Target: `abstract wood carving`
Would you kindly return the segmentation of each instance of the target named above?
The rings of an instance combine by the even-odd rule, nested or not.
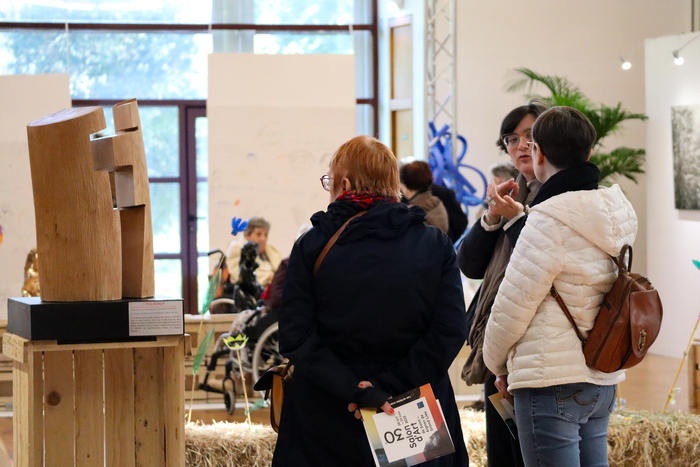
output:
[[[89,107],[63,110],[28,124],[29,149],[36,217],[38,249],[41,253],[42,273],[42,299],[48,301],[96,301],[152,297],[155,293],[152,225],[147,167],[137,102],[134,98],[113,106],[116,134],[91,140],[89,136],[106,128],[102,107]],[[116,210],[113,205],[111,193],[115,193]]]
[[[149,185],[143,139],[137,102],[134,98],[117,104],[113,108],[116,134],[96,139],[91,142],[95,170],[114,172],[114,190],[121,220],[122,272],[122,297],[127,298],[140,298],[151,297],[155,294],[152,224]]]
[[[114,300],[122,298],[121,242],[119,213],[114,209],[111,201],[109,177],[107,173],[94,171],[89,136],[106,127],[102,107],[84,107],[61,110],[30,123],[27,128],[29,152],[37,232],[37,246],[41,256],[41,290],[43,301],[93,301]]]

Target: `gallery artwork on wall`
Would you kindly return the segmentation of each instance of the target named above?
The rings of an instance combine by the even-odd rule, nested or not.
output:
[[[675,208],[682,210],[700,210],[700,105],[693,105],[689,106],[673,106],[671,112],[673,144],[674,183],[675,199]]]

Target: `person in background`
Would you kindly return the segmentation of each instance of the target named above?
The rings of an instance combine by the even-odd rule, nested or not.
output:
[[[264,301],[264,306],[261,311],[261,315],[258,321],[253,328],[248,330],[248,335],[251,341],[256,342],[262,333],[271,325],[279,321],[279,310],[289,261],[288,257],[281,261],[270,283],[261,296]],[[306,223],[300,226],[297,238],[307,232],[312,226]]]
[[[615,385],[624,380],[624,371],[604,373],[587,366],[580,341],[572,324],[552,295],[552,287],[560,295],[585,339],[592,328],[605,295],[616,281],[618,269],[610,257],[618,255],[623,245],[634,243],[638,225],[636,214],[618,185],[607,188],[598,186],[600,171],[596,165],[588,161],[597,134],[590,121],[580,111],[567,107],[554,107],[539,115],[532,128],[531,151],[536,177],[543,184],[533,201],[494,302],[485,332],[483,351],[484,362],[497,377],[495,385],[506,398],[515,399],[516,424],[521,440],[521,448],[526,467],[577,467],[608,466],[607,427],[615,399]],[[495,195],[496,204],[502,204],[505,200]]]
[[[427,467],[468,467],[468,457],[448,369],[464,343],[466,337],[464,301],[461,280],[452,243],[441,231],[424,224],[426,211],[397,202],[400,196],[398,161],[390,149],[373,137],[358,136],[343,144],[332,157],[328,173],[321,178],[322,187],[330,192],[330,203],[326,212],[318,212],[310,218],[314,227],[296,241],[290,256],[279,315],[280,353],[294,364],[294,373],[285,391],[278,436],[272,467],[374,467],[375,461],[357,407],[375,407],[390,413],[389,398],[429,383],[441,404],[456,452],[421,464]],[[314,266],[330,238],[347,222],[346,226],[314,275]]]
[[[256,242],[259,246],[258,251],[258,255],[256,260],[258,267],[255,271],[258,283],[265,288],[270,283],[282,259],[281,255],[277,249],[267,243],[270,226],[269,222],[261,217],[252,217],[248,219],[246,228],[243,237],[235,239],[230,243],[226,253],[226,260],[231,282],[237,282],[239,274],[239,265],[241,253],[241,248],[246,241]]]
[[[533,101],[511,111],[502,121],[497,146],[509,155],[511,161],[520,174],[515,181],[509,180],[499,185],[492,181],[488,187],[489,208],[467,233],[459,249],[458,258],[461,271],[470,279],[484,279],[469,308],[469,319],[473,319],[468,341],[472,349],[462,371],[462,377],[468,385],[484,384],[486,427],[486,444],[489,467],[503,467],[522,466],[523,462],[518,440],[513,437],[488,397],[498,392],[495,385],[496,377],[488,370],[483,360],[483,336],[493,302],[503,277],[517,238],[509,238],[507,231],[510,225],[510,219],[516,217],[534,198],[541,184],[535,177],[529,145],[532,141],[532,127],[537,117],[548,107],[540,101]],[[495,200],[499,192],[507,199],[500,204]]]
[[[511,179],[515,180],[520,173],[515,167],[511,161],[499,163],[492,166],[490,170],[493,177],[492,179],[496,185],[500,185],[505,182]]]
[[[454,244],[459,240],[465,231],[468,225],[468,218],[460,203],[456,198],[455,192],[450,188],[437,184],[431,184],[431,190],[432,194],[441,200],[447,212],[449,228],[447,234]]]
[[[433,179],[432,172],[428,163],[421,161],[413,161],[400,167],[401,192],[406,198],[406,204],[409,206],[417,206],[423,209],[427,213],[426,220],[426,224],[435,226],[447,234],[449,228],[447,211],[441,200],[434,196],[431,191]]]

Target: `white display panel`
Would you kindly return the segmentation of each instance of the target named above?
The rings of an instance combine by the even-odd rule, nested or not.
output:
[[[0,76],[0,159],[0,226],[2,230],[2,243],[0,243],[0,319],[7,320],[7,298],[21,296],[25,261],[30,250],[36,247],[36,235],[32,188],[27,141],[27,124],[43,116],[71,106],[68,74],[46,74],[42,75],[20,75]]]
[[[209,57],[209,98],[207,102],[207,115],[209,122],[209,195],[210,247],[225,250],[231,241],[231,220],[234,216],[245,219],[251,216],[262,216],[272,224],[268,242],[276,247],[284,257],[288,256],[300,226],[308,222],[314,212],[325,209],[328,203],[328,193],[322,189],[319,178],[326,173],[331,156],[340,145],[355,135],[355,88],[354,57],[350,55],[287,55],[213,54]]]
[[[647,243],[648,277],[659,292],[664,308],[663,325],[651,352],[681,358],[700,312],[698,304],[698,290],[700,286],[700,270],[693,265],[691,259],[700,260],[700,211],[676,209],[674,193],[674,171],[672,125],[672,108],[680,106],[691,106],[700,105],[700,88],[697,83],[700,72],[700,38],[681,50],[681,55],[686,60],[682,66],[675,65],[672,52],[680,48],[700,33],[694,33],[649,39],[645,45],[646,113],[649,118],[646,129],[647,149],[646,171],[648,175],[647,218],[648,239]]]

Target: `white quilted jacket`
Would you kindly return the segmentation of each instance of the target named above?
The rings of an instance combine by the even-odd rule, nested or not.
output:
[[[603,373],[586,366],[581,344],[570,322],[549,292],[553,283],[586,338],[592,327],[605,294],[609,291],[617,275],[617,268],[608,255],[617,256],[625,243],[632,244],[636,235],[638,223],[635,212],[618,185],[596,190],[568,192],[553,197],[533,207],[518,240],[497,295],[486,329],[483,353],[485,364],[496,375],[508,374],[509,389],[540,387],[580,382],[608,385],[616,384],[624,380],[624,372]]]

